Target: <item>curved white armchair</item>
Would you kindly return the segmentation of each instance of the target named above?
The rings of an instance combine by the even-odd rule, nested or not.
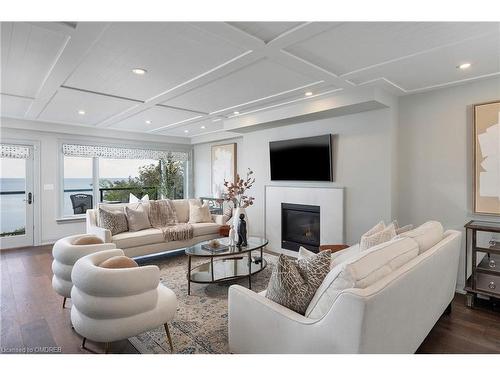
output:
[[[75,262],[82,257],[99,251],[112,249],[116,248],[116,244],[110,243],[82,245],[75,245],[74,242],[83,237],[89,236],[87,235],[73,235],[59,240],[54,244],[52,252],[53,258],[52,269],[53,273],[52,284],[54,290],[64,298],[62,307],[65,308],[66,299],[71,297],[72,282],[71,273]]]
[[[82,348],[85,348],[85,342],[87,338],[97,342],[105,342],[105,352],[109,351],[109,343],[115,341],[127,338],[157,327],[163,324],[165,328],[171,351],[173,347],[167,323],[174,318],[177,307],[177,299],[173,291],[160,284],[160,277],[159,268],[153,265],[131,268],[112,269],[97,266],[110,257],[125,255],[121,249],[115,249],[92,254],[77,260],[72,272],[73,287],[71,295],[73,303],[71,314],[71,321],[76,332],[83,336]]]

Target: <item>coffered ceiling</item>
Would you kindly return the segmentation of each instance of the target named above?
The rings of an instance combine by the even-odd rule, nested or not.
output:
[[[5,23],[1,23],[1,116],[92,127],[185,137],[224,131],[224,120],[292,102],[314,100],[321,96],[369,85],[379,86],[397,95],[416,93],[478,79],[500,75],[500,23],[340,22],[217,22],[201,23],[161,22],[67,23],[61,22],[39,23]],[[457,68],[462,63],[471,63],[468,69]],[[142,69],[144,74],[134,74],[133,69]]]

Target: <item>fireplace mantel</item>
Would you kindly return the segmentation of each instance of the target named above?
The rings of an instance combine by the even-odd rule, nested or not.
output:
[[[265,235],[269,242],[268,249],[279,253],[293,256],[297,256],[298,252],[282,248],[281,238],[282,232],[281,222],[282,216],[281,207],[282,203],[317,206],[320,206],[320,244],[344,243],[344,207],[344,189],[333,187],[313,187],[285,186],[267,185],[265,189]]]

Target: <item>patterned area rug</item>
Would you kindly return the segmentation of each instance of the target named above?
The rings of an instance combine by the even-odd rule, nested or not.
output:
[[[175,292],[179,304],[176,316],[169,326],[174,348],[174,354],[228,354],[228,324],[227,303],[228,289],[230,285],[238,284],[248,288],[248,279],[243,279],[236,281],[213,284],[199,284],[191,283],[191,295],[187,296],[187,258],[184,254],[153,262],[160,267],[161,282]],[[156,329],[141,334],[129,339],[132,345],[142,354],[170,353],[169,347],[164,328],[161,326]],[[264,270],[252,276],[252,290],[259,292],[266,289],[272,270],[277,260],[276,256],[269,254],[264,255],[268,264]],[[208,261],[194,257],[192,267]]]

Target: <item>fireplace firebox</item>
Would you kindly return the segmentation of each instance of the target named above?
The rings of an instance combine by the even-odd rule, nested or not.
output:
[[[281,236],[282,248],[298,252],[300,245],[314,252],[318,252],[320,243],[320,206],[305,205],[286,203],[281,203],[281,225],[282,231]]]

